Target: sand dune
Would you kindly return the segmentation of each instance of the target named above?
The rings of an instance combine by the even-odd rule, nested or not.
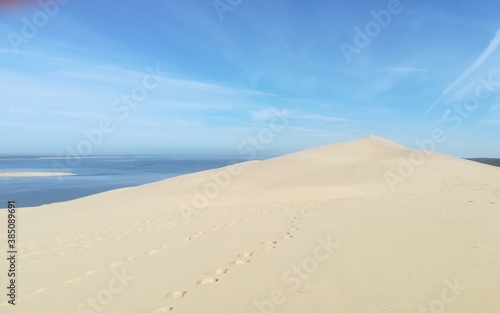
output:
[[[370,136],[359,140],[307,150],[268,160],[248,162],[235,166],[187,175],[137,187],[116,190],[72,201],[33,208],[19,209],[18,299],[15,309],[5,301],[0,304],[0,312],[118,312],[122,313],[165,312],[256,312],[375,313],[432,312],[495,313],[500,311],[500,169],[448,156],[414,151],[377,137]],[[394,186],[391,174],[401,177]],[[415,155],[424,155],[421,162],[415,162]],[[4,222],[6,211],[0,213]]]

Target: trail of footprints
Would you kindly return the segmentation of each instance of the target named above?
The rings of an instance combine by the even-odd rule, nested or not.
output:
[[[118,241],[133,237],[140,236],[155,231],[159,231],[163,229],[176,227],[180,224],[172,220],[175,218],[169,214],[164,216],[155,218],[148,216],[136,219],[125,219],[113,225],[107,224],[101,227],[92,230],[88,229],[83,229],[80,233],[72,232],[65,236],[59,236],[52,239],[45,239],[42,241],[33,241],[29,243],[27,247],[23,249],[19,249],[19,259],[31,258],[38,255],[46,253],[44,249],[40,248],[41,244],[53,251],[61,251],[49,259],[54,260],[67,255],[71,252],[82,252],[98,244],[106,244],[113,241]],[[39,261],[32,261],[28,264],[35,264]],[[157,225],[151,225],[152,221],[156,221]],[[131,226],[135,229],[130,230]],[[163,223],[162,220],[168,220]]]
[[[170,215],[166,215],[161,217],[155,217],[147,216],[137,219],[125,219],[114,224],[107,224],[94,230],[84,229],[79,233],[73,232],[65,236],[60,236],[50,240],[45,239],[43,243],[55,250],[62,250],[58,255],[52,257],[53,260],[68,254],[65,250],[69,249],[73,251],[82,252],[92,247],[96,244],[105,244],[111,241],[119,241],[124,239],[143,235],[155,231],[159,231],[163,229],[177,227],[179,223],[174,221],[175,217]],[[244,212],[250,212],[255,211],[260,212],[254,216],[231,221],[223,225],[213,226],[212,230],[218,230],[224,226],[228,227],[236,225],[240,222],[263,216],[284,209],[279,207],[280,203],[273,203],[270,211],[262,211],[262,206],[257,206],[251,209],[245,209]],[[39,242],[35,241],[30,243],[28,247],[21,252],[20,259],[47,252],[35,247]],[[202,234],[195,234],[188,238],[183,239],[187,242],[197,237]],[[155,226],[151,225],[152,221],[160,222]],[[220,215],[219,217],[228,216],[227,212]],[[209,219],[215,218],[211,215]],[[130,231],[130,227],[135,228]],[[165,222],[161,223],[162,220],[166,220]]]
[[[165,224],[163,222],[156,227],[143,226],[151,223],[151,217],[146,217],[142,220],[125,220],[111,228],[111,225],[105,225],[109,229],[104,228],[100,228],[92,232],[86,229],[81,233],[71,233],[65,237],[57,237],[51,242],[46,239],[43,243],[51,246],[55,250],[74,249],[79,252],[87,249],[91,247],[96,243],[106,243],[110,240],[119,240],[140,235],[165,228],[170,228],[178,226],[178,223],[171,221]],[[262,206],[257,206],[251,209],[245,209],[245,213],[254,212],[258,213],[252,216],[230,221],[224,225],[217,225],[210,229],[213,231],[217,231],[224,227],[230,227],[242,222],[268,215],[269,214],[288,209],[302,208],[305,204],[312,204],[307,201],[302,201],[288,206],[278,203],[272,204],[270,210],[262,211]],[[313,208],[303,209],[294,216],[287,219],[286,227],[284,231],[278,234],[278,239],[289,239],[293,238],[293,233],[299,230],[300,222],[300,217],[312,210],[316,210],[332,201],[327,201],[318,207]],[[219,282],[221,276],[228,273],[228,268],[218,268],[195,283],[199,286],[208,286]],[[251,257],[255,254],[252,252],[245,252],[238,255],[234,261],[229,263],[229,266],[242,266],[251,262]],[[64,281],[63,285],[73,284],[77,283],[97,273],[97,270],[92,269]],[[36,245],[39,241],[32,241],[23,252],[27,252],[37,250],[30,253],[25,253],[22,257],[26,257],[45,253],[46,251],[36,249]],[[259,244],[260,250],[271,250],[276,248],[278,244],[277,240],[272,239]],[[167,294],[166,299],[175,300],[184,298],[188,292],[183,290],[177,290]],[[135,260],[137,256],[130,256],[120,261],[111,263],[106,266],[108,268],[116,268],[124,265],[128,262]],[[179,241],[180,244],[185,244],[207,233],[200,231]],[[168,248],[168,244],[164,246],[145,252],[145,255],[151,256],[155,255]],[[110,229],[118,232],[127,228],[131,223],[135,230],[135,235],[130,229],[118,235],[107,234]],[[170,306],[166,306],[157,309],[152,312],[157,313],[168,312],[174,309]],[[47,289],[42,287],[31,293],[36,295],[44,293]],[[172,219],[171,215],[161,218],[156,218],[155,221],[159,221],[163,219]],[[88,235],[101,236],[88,241]],[[55,258],[68,254],[63,251]],[[219,216],[222,217],[227,216],[227,212]]]
[[[81,281],[85,278],[94,274],[98,271],[96,270],[90,270],[86,272],[78,275],[63,282],[63,284],[72,284],[77,283]],[[123,266],[128,262],[135,260],[138,257],[134,256],[129,256],[120,261],[109,264],[105,267],[110,269],[117,268]],[[157,249],[151,250],[144,253],[147,255],[154,255],[169,247],[168,245],[165,245]]]
[[[227,274],[229,270],[226,268],[219,268],[209,273],[205,273],[206,277],[199,280],[196,283],[197,286],[206,286],[214,284],[220,281],[220,276]],[[250,258],[253,256],[254,252],[245,252],[237,255],[237,259],[229,264],[231,266],[235,266],[242,265],[246,264],[250,262]],[[184,290],[175,290],[177,291],[170,292],[165,295],[166,298],[170,300],[177,300],[185,297],[188,292]],[[175,308],[167,305],[156,309],[151,313],[159,313],[171,311]]]
[[[278,237],[282,239],[289,239],[293,238],[292,233],[298,231],[300,228],[300,217],[308,212],[319,209],[331,202],[332,201],[325,201],[318,206],[298,211],[295,216],[287,219],[285,231],[278,234]],[[196,283],[197,286],[207,286],[212,285],[220,281],[222,275],[226,275],[230,269],[227,268],[219,268],[210,273],[205,273],[206,277],[199,279]],[[231,267],[236,267],[243,266],[251,262],[251,258],[254,256],[254,252],[244,252],[239,254],[238,254],[236,259],[228,264]],[[175,300],[183,298],[187,296],[188,292],[183,290],[179,290],[167,293],[165,297],[170,300]],[[260,243],[259,246],[262,251],[275,249],[278,244],[278,240],[271,239]],[[151,312],[154,313],[162,313],[174,310],[174,307],[166,305]],[[203,234],[203,231],[186,238],[182,242],[187,242]],[[248,217],[240,220],[227,223],[226,226],[232,226],[241,221],[252,219]],[[258,214],[253,218],[263,216],[276,211],[277,210],[273,210]],[[218,225],[210,229],[215,232],[224,226]],[[295,207],[302,208],[306,203],[302,202],[293,206]],[[280,211],[286,208],[279,208]]]

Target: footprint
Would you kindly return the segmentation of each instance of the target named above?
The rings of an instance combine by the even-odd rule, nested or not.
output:
[[[82,278],[80,277],[75,277],[77,278],[73,278],[65,281],[64,284],[76,283],[82,280]]]
[[[203,279],[197,282],[198,285],[208,285],[213,284],[219,281],[219,279],[217,278],[206,278],[204,279]]]
[[[149,313],[163,313],[168,312],[173,310],[173,307],[171,307],[165,306],[167,307],[162,307],[154,310]]]
[[[112,268],[117,267],[123,265],[123,263],[121,262],[118,262],[110,264],[106,267]]]
[[[44,292],[48,289],[46,288],[39,288],[41,289],[37,289],[37,290],[32,293],[34,294],[39,294]]]
[[[128,257],[124,260],[129,261],[133,260],[137,257],[134,256],[131,256],[129,257]]]
[[[232,265],[243,265],[248,263],[251,262],[250,260],[242,259],[235,261],[229,264]]]
[[[271,250],[275,248],[276,248],[277,241],[265,241],[267,242],[263,242],[259,245],[261,245],[261,250]]]
[[[181,240],[180,241],[181,244],[185,244],[189,242],[192,238],[190,237],[186,237],[188,238],[185,238]]]
[[[84,274],[85,276],[89,276],[94,274],[98,271],[94,270],[90,270],[85,273]]]
[[[152,250],[145,253],[149,255],[157,254],[159,251],[160,250]]]
[[[201,231],[197,233],[192,235],[191,237],[194,238],[196,238],[204,234],[206,232]]]
[[[172,299],[177,299],[182,298],[188,293],[185,291],[179,290],[170,293],[166,295],[167,298]]]
[[[245,252],[243,253],[238,255],[238,257],[243,258],[247,258],[252,256],[254,254],[250,252]]]
[[[215,270],[215,274],[219,275],[226,274],[228,270],[229,269],[222,268],[217,269]]]
[[[204,275],[209,276],[214,276],[226,274],[228,271],[228,269],[226,268],[219,268],[213,271],[204,272]]]
[[[263,249],[261,250],[271,250],[277,247],[275,246],[266,246],[261,248]]]

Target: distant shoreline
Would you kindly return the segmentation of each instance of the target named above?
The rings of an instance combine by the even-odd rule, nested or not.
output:
[[[0,177],[44,177],[65,176],[72,176],[76,174],[72,173],[54,172],[0,172]]]
[[[477,162],[494,166],[500,167],[500,158],[471,158],[467,160],[469,160]]]

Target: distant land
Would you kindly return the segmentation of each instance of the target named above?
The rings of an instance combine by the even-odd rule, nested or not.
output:
[[[467,159],[469,160],[477,162],[486,164],[495,166],[500,167],[500,158],[470,158],[472,159]]]

